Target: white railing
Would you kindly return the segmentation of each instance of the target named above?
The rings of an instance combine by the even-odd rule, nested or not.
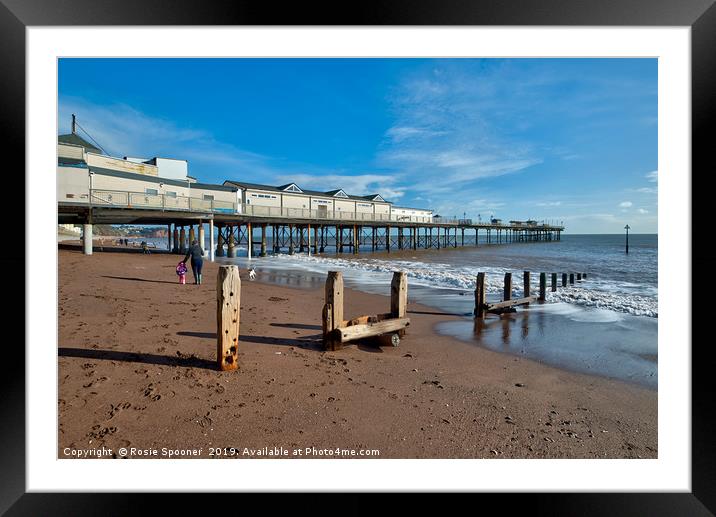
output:
[[[509,223],[478,222],[455,218],[389,214],[376,214],[368,212],[357,212],[275,207],[246,204],[239,204],[228,201],[210,200],[198,198],[121,191],[99,190],[92,189],[90,193],[90,204],[94,206],[102,206],[122,208],[155,209],[174,211],[197,211],[223,213],[227,214],[294,219],[361,222],[410,223],[464,225],[481,228],[558,229],[564,227],[547,225],[516,225]]]
[[[407,216],[384,214],[377,214],[369,212],[357,212],[337,210],[324,210],[297,208],[275,207],[264,206],[248,204],[242,204],[242,214],[251,216],[270,217],[301,219],[316,219],[335,220],[356,222],[365,221],[369,222],[392,221],[399,222],[428,223],[433,222],[432,217],[426,216]]]
[[[236,203],[179,196],[170,196],[163,194],[151,194],[136,192],[97,190],[90,191],[90,203],[94,206],[107,206],[121,208],[156,209],[175,211],[193,211],[220,212],[237,214]]]

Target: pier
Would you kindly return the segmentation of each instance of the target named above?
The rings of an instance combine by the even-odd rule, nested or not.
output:
[[[236,257],[237,247],[246,246],[249,256],[265,256],[269,253],[320,253],[329,252],[357,254],[364,250],[391,252],[397,250],[440,249],[510,243],[559,241],[564,227],[560,225],[540,224],[536,222],[474,222],[468,219],[430,218],[413,218],[423,220],[403,220],[383,214],[286,208],[271,210],[256,210],[268,208],[244,204],[210,201],[188,198],[183,207],[178,207],[174,197],[168,202],[164,195],[148,196],[138,193],[115,191],[90,192],[86,202],[58,202],[58,224],[83,224],[84,253],[91,254],[92,225],[100,224],[166,225],[168,233],[167,250],[178,254],[185,253],[194,237],[204,244],[204,224],[209,225],[210,257]],[[466,242],[466,236],[474,238],[474,242]],[[271,236],[271,251],[267,243]]]

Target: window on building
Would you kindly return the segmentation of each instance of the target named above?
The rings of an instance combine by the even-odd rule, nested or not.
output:
[[[176,198],[177,196],[177,192],[172,191],[168,191],[164,193],[167,197],[171,197]]]
[[[156,189],[145,188],[145,194],[150,195],[158,195],[158,190]]]
[[[212,201],[214,200],[214,196],[212,195],[204,194],[203,197],[204,200]]]

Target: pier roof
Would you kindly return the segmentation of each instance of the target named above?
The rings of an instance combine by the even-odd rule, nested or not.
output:
[[[246,188],[269,191],[300,195],[306,195],[320,197],[336,197],[337,193],[342,192],[348,197],[337,196],[341,198],[362,201],[371,201],[392,204],[392,202],[387,201],[378,194],[373,194],[365,196],[360,196],[350,195],[341,189],[337,189],[325,192],[301,189],[301,192],[291,191],[286,191],[287,186],[295,185],[299,188],[295,183],[290,183],[276,187],[274,186],[230,180],[226,180],[223,185],[230,184],[242,188]]]

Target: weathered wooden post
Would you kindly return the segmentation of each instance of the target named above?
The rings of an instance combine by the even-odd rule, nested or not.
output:
[[[323,339],[325,348],[332,350],[341,349],[341,342],[334,339],[332,332],[335,329],[343,326],[343,279],[342,272],[329,271],[325,287],[325,305],[323,311]]]
[[[475,295],[475,309],[474,313],[477,318],[484,318],[484,306],[486,302],[486,294],[485,273],[480,271],[477,276]]]
[[[224,257],[224,245],[223,224],[217,224],[217,245],[215,253],[215,257]],[[175,228],[175,238],[177,233]]]
[[[530,295],[530,276],[531,276],[529,271],[524,271],[523,277],[524,293],[523,297],[529,297]]]
[[[188,240],[189,245],[192,245],[193,243],[196,239],[196,235],[194,227],[194,225],[190,225],[189,229],[189,233]]]
[[[238,344],[240,324],[240,298],[241,284],[238,266],[221,266],[218,271],[217,282],[217,362],[220,370],[233,370],[238,368]]]
[[[564,273],[562,275],[562,287],[566,287],[567,283],[567,275],[568,274]]]
[[[575,281],[574,277],[574,273],[570,273],[569,277],[569,281],[570,285],[574,285]]]
[[[545,301],[546,299],[546,273],[542,272],[544,273],[540,273],[540,283],[539,300],[541,301]]]
[[[506,274],[505,272],[504,283],[504,293],[503,300],[506,301],[511,299],[512,285],[512,276],[511,272],[507,272]]]
[[[179,254],[179,231],[175,223],[173,231],[173,241],[172,252],[176,254]]]
[[[581,281],[582,279],[582,275],[581,273],[577,273],[577,281]]]
[[[551,290],[552,292],[556,292],[557,290],[557,275],[556,273],[552,273],[551,276]]]
[[[406,316],[407,306],[407,276],[405,272],[394,272],[391,284],[391,307],[390,311],[393,318],[403,318]],[[405,335],[405,329],[398,330],[398,335],[401,337]]]
[[[405,317],[407,308],[407,276],[405,272],[394,272],[391,284],[391,313],[392,317],[402,318]]]
[[[582,278],[586,280],[587,278],[587,273],[582,273]]]

